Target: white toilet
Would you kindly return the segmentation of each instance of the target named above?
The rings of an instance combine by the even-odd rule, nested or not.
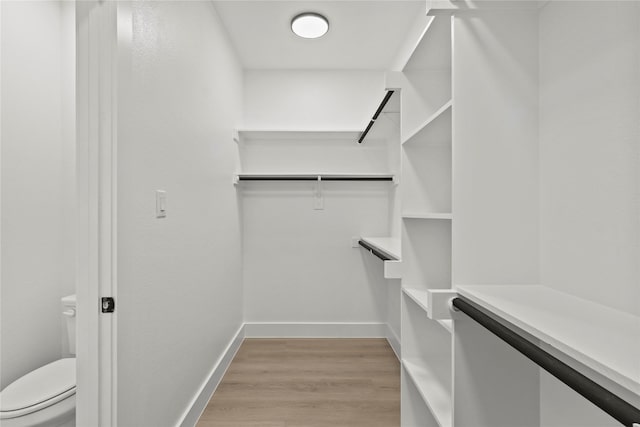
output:
[[[28,373],[7,386],[0,394],[0,426],[5,427],[71,427],[75,426],[76,378],[75,357],[70,357],[57,360]],[[76,301],[75,294],[62,298],[63,313],[66,318],[68,340],[70,354],[75,355],[75,315]]]

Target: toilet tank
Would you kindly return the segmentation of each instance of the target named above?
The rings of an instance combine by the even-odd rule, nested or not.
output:
[[[76,351],[76,294],[66,296],[61,299],[62,307],[62,313],[66,320],[66,326],[69,349],[69,354],[75,355]]]

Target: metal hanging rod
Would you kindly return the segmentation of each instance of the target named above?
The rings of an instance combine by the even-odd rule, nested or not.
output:
[[[386,94],[378,108],[367,126],[358,139],[358,143],[362,143],[368,133],[381,113],[394,92],[393,90],[388,90]]]
[[[384,261],[389,261],[393,260],[395,261],[396,259],[387,255],[387,254],[379,250],[366,242],[362,240],[359,240],[358,243],[359,245],[368,250],[374,255]]]
[[[322,175],[238,175],[238,181],[318,181],[319,179],[322,181],[386,181],[390,182],[394,180],[393,176],[356,176]]]
[[[452,305],[467,315],[538,365],[564,383],[625,426],[632,427],[640,427],[640,410],[590,379],[520,335],[515,331],[505,326],[482,311],[472,302],[462,297],[457,297],[452,300]]]

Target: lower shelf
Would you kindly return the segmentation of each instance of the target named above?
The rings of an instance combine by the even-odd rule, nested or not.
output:
[[[440,427],[452,427],[452,403],[451,392],[445,385],[440,382],[439,377],[435,372],[440,371],[446,371],[450,372],[451,368],[450,361],[447,357],[440,360],[430,360],[429,362],[403,359],[402,365],[406,372],[408,377],[410,377],[419,393]]]

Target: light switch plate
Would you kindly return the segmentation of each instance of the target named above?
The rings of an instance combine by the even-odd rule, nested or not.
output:
[[[167,196],[166,191],[162,190],[156,190],[156,218],[166,218],[167,214]]]

